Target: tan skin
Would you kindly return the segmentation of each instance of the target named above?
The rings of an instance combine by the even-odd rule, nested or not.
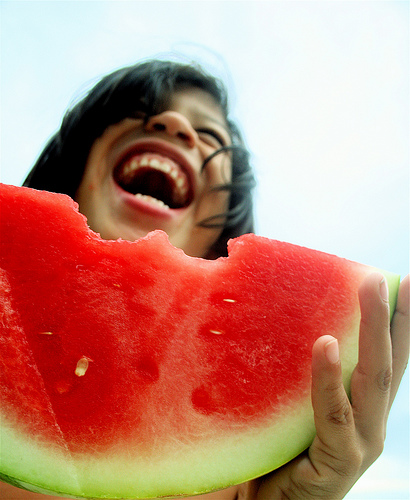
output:
[[[229,200],[225,192],[214,193],[209,188],[230,178],[229,159],[227,155],[219,155],[201,172],[202,160],[219,145],[203,129],[212,128],[226,145],[230,140],[222,113],[211,97],[200,90],[190,90],[175,94],[169,110],[152,118],[145,127],[140,120],[126,120],[108,128],[101,138],[95,142],[90,152],[84,178],[77,194],[80,209],[88,218],[90,226],[105,238],[135,239],[156,228],[164,229],[169,235],[171,242],[190,255],[209,258],[209,248],[220,234],[220,229],[198,228],[197,223],[203,218],[224,211]],[[409,349],[409,276],[401,283],[396,311],[390,326],[385,283],[380,274],[374,273],[364,281],[359,292],[362,317],[360,329],[359,362],[353,375],[350,402],[342,385],[341,366],[338,356],[337,342],[330,335],[319,338],[313,347],[312,368],[312,399],[317,434],[308,451],[278,470],[259,479],[201,496],[209,500],[303,500],[316,499],[335,500],[343,498],[357,480],[381,453],[385,437],[387,417],[407,364]],[[134,204],[114,190],[111,182],[113,166],[118,156],[131,143],[148,141],[155,140],[155,145],[167,143],[181,154],[189,165],[196,186],[194,199],[188,208],[171,217],[149,200]],[[32,500],[63,499],[29,492],[0,483],[0,498],[4,500]]]

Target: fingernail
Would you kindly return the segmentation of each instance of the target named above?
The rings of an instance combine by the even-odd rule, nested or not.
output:
[[[331,364],[335,364],[339,362],[339,350],[338,341],[335,339],[328,342],[325,346],[325,354],[327,359]]]
[[[380,282],[380,295],[382,299],[384,302],[388,302],[389,300],[389,292],[387,282],[385,278],[383,278]]]

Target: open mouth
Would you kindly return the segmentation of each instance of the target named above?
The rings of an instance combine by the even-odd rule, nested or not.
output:
[[[130,155],[115,168],[113,175],[115,181],[121,188],[137,197],[141,198],[164,208],[176,209],[185,208],[192,202],[193,196],[193,192],[188,175],[178,164],[169,158],[155,153],[145,152]]]

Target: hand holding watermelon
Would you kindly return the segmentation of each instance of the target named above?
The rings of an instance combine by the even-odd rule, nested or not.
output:
[[[360,290],[362,317],[361,321],[359,362],[352,376],[350,404],[341,380],[341,366],[337,359],[335,341],[327,337],[320,337],[314,346],[312,364],[313,385],[312,395],[317,435],[308,451],[276,471],[252,483],[248,500],[278,500],[284,498],[293,500],[342,499],[357,480],[382,452],[386,429],[387,417],[408,361],[409,349],[409,275],[404,279],[400,286],[398,301],[391,325],[391,335],[389,325],[389,313],[382,276],[374,273],[365,280]]]

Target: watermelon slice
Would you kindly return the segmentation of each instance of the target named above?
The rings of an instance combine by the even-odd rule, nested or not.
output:
[[[357,360],[357,340],[360,315],[357,294],[359,283],[374,269],[327,254],[249,234],[229,242],[229,257],[210,261],[189,257],[169,243],[166,235],[158,230],[135,242],[103,240],[89,229],[73,200],[63,195],[3,185],[0,190],[1,208],[1,383],[1,480],[35,491],[89,498],[145,498],[202,493],[240,483],[281,466],[309,446],[315,433],[310,399],[310,370],[312,345],[317,337],[327,333],[339,338],[346,385]],[[389,284],[392,310],[396,299],[399,277],[385,272]]]

